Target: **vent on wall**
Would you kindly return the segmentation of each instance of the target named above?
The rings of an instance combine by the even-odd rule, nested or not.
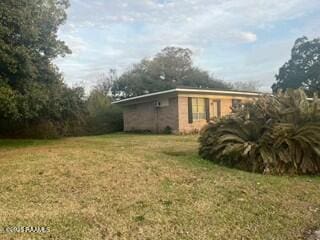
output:
[[[155,107],[157,107],[157,108],[169,106],[169,100],[167,99],[163,99],[161,100],[156,100],[155,103]]]

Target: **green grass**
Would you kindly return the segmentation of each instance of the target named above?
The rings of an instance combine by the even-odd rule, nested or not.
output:
[[[287,177],[265,176],[222,167],[200,159],[197,154],[198,143],[195,136],[143,135],[116,134],[94,137],[69,138],[51,141],[15,140],[0,140],[0,226],[48,226],[51,232],[43,234],[22,233],[18,234],[8,234],[0,233],[0,239],[224,239],[303,239],[303,235],[306,230],[320,228],[320,177]]]

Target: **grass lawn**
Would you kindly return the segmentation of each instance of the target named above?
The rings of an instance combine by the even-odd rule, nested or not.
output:
[[[40,234],[20,233],[0,234],[0,239],[159,239],[291,239],[303,239],[303,234],[307,229],[320,229],[320,177],[285,177],[265,176],[222,167],[200,159],[197,155],[197,141],[195,136],[169,136],[115,134],[95,137],[70,138],[59,140],[45,141],[11,140],[0,140],[0,227],[11,226],[48,226],[51,232]]]

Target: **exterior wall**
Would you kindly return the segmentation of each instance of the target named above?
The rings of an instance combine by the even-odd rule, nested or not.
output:
[[[179,132],[182,133],[188,133],[198,131],[208,122],[205,120],[192,121],[194,122],[192,123],[188,123],[188,97],[180,96],[178,98],[178,106],[179,118],[178,116],[179,122]]]
[[[154,106],[153,102],[144,102],[146,103],[142,103],[126,106],[125,105],[123,113],[124,123],[124,131],[150,131],[154,132],[155,130],[155,117]]]
[[[151,97],[144,99],[140,99],[121,106],[124,108],[124,131],[150,131],[156,133],[161,133],[168,125],[174,133],[188,133],[200,131],[202,127],[208,123],[205,119],[195,120],[191,123],[188,122],[188,97],[209,98],[210,107],[212,107],[211,103],[216,100],[220,100],[221,104],[220,112],[222,117],[231,113],[232,99],[238,99],[243,102],[252,101],[255,97],[247,96],[228,95],[189,93],[184,93],[183,92],[176,94],[169,94]],[[155,107],[155,101],[160,101],[164,99],[168,100],[170,104],[160,107]],[[212,117],[212,110],[210,110],[210,117]]]
[[[156,101],[153,99],[146,102],[138,103],[130,105],[124,107],[124,131],[149,131],[157,133],[162,132],[168,125],[174,132],[178,131],[178,97],[170,97],[168,106],[159,107],[155,107],[154,102]]]
[[[227,98],[225,99],[221,99],[221,116],[225,116],[231,113],[232,101],[233,98]]]
[[[213,100],[220,100],[221,102],[221,116],[223,116],[227,115],[231,113],[232,101],[232,99],[238,99],[244,101],[242,102],[252,101],[252,97],[227,96],[219,95],[185,94],[181,94],[179,95],[178,96],[178,109],[179,117],[178,115],[179,123],[179,132],[182,133],[187,133],[196,132],[200,131],[202,127],[204,127],[207,123],[208,122],[204,119],[199,120],[195,120],[191,123],[188,122],[188,97],[210,98],[210,105]]]
[[[178,132],[178,98],[176,97],[169,99],[169,106],[157,108],[156,107],[157,119],[156,123],[158,124],[157,128],[157,132],[162,132],[168,125],[173,131],[174,132]]]

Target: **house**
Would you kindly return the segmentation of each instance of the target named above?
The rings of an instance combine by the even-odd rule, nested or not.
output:
[[[237,107],[242,102],[251,101],[262,94],[255,92],[220,90],[184,88],[176,88],[174,89],[152,93],[117,101],[113,103],[123,107],[124,121],[124,131],[150,131],[156,133],[160,133],[169,129],[176,133],[188,133],[198,131],[212,118],[224,116],[231,113],[231,107]]]

